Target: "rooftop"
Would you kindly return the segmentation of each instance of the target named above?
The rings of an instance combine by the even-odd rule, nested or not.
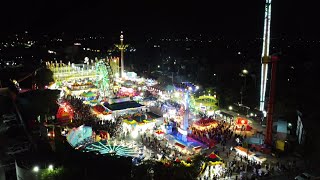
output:
[[[120,110],[128,109],[131,108],[135,108],[142,107],[143,105],[138,103],[134,101],[127,101],[123,102],[115,103],[111,104],[105,103],[104,106],[113,111]]]
[[[161,117],[163,116],[160,116],[152,112],[147,112],[147,114],[154,118],[156,118],[156,119]]]

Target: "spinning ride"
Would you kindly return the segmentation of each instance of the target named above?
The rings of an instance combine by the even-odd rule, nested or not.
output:
[[[115,155],[129,157],[138,157],[139,155],[139,151],[136,151],[132,146],[131,148],[129,144],[115,143],[109,143],[106,141],[101,141],[97,142],[87,145],[84,150],[86,152],[96,152],[100,154]]]

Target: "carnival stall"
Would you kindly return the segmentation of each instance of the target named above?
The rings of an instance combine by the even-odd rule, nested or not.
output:
[[[235,121],[236,130],[249,131],[253,130],[252,129],[252,128],[249,124],[249,123],[248,119],[241,117],[237,117]]]
[[[186,154],[188,151],[187,146],[181,143],[178,142],[177,141],[174,145],[175,148],[180,152],[184,154]]]
[[[212,176],[219,177],[224,173],[226,172],[225,164],[223,163],[221,158],[217,155],[214,153],[212,153],[206,157],[205,161],[207,166],[206,166],[204,171],[202,171],[203,175],[210,178],[210,179],[214,177]]]
[[[137,95],[139,95],[135,92],[137,91],[132,88],[122,87],[121,87],[118,92],[117,95],[117,97],[133,97]]]
[[[142,124],[154,122],[154,119],[151,119],[151,116],[148,115],[143,113],[136,113],[132,115],[127,115],[122,118],[124,118],[124,122],[128,124],[134,125],[136,124],[140,124],[140,125]]]
[[[74,83],[69,85],[68,88],[71,90],[85,90],[90,88],[94,88],[94,87],[93,83],[89,81],[90,82],[86,82],[83,81],[79,82],[74,82]]]
[[[122,117],[123,119],[123,128],[127,133],[131,133],[131,136],[135,138],[138,134],[139,136],[139,132],[144,132],[148,129],[152,129],[155,125],[155,120],[151,118],[152,117],[148,115],[143,113],[136,113],[132,115],[126,115]]]
[[[200,111],[204,112],[211,111],[216,111],[218,109],[217,102],[218,102],[215,95],[214,96],[202,95],[204,96],[200,96],[200,97],[195,99],[195,105],[197,110]]]
[[[201,151],[202,150],[202,146],[195,146],[197,147],[193,147],[193,150],[195,154],[199,154]]]
[[[158,140],[162,140],[164,137],[164,133],[165,135],[164,131],[160,130],[156,130],[155,133],[155,135]]]
[[[259,164],[260,164],[264,163],[267,159],[262,155],[258,154],[254,154],[252,158],[253,160]]]
[[[94,106],[93,106],[92,110],[95,115],[96,113],[97,117],[98,117],[102,120],[113,120],[112,112],[108,110],[108,109],[101,105],[96,105]]]
[[[91,91],[86,91],[84,92],[80,95],[85,101],[89,101],[94,99],[94,98],[98,95]]]
[[[97,99],[92,99],[94,100],[87,101],[83,101],[83,103],[88,105],[93,106],[97,105],[99,102]]]
[[[110,138],[110,136],[108,132],[103,130],[100,130],[99,132],[99,136],[101,139],[102,140],[109,140]]]
[[[72,122],[72,120],[74,117],[74,112],[70,105],[71,104],[69,104],[65,102],[60,104],[59,103],[59,108],[57,113],[56,116],[59,123],[63,123]]]
[[[253,154],[254,156],[254,153],[250,151],[249,150],[249,149],[239,146],[237,146],[233,148],[235,149],[237,154],[241,156],[248,157],[248,158],[252,156]]]
[[[208,130],[215,128],[218,126],[218,121],[215,120],[210,118],[201,118],[201,119],[197,121],[194,123],[193,123],[192,127],[194,127],[196,129],[201,131]]]
[[[249,149],[239,146],[237,146],[233,148],[237,151],[236,152],[239,156],[246,157],[250,160],[261,164],[267,160],[265,157],[259,154],[251,152],[250,150],[249,152]]]
[[[217,154],[213,153],[212,153],[206,157],[206,160],[210,166],[211,165],[223,164],[222,161],[222,160]]]

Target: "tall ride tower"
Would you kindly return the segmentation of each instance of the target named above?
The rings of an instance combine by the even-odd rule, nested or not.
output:
[[[188,129],[189,125],[189,116],[190,112],[189,107],[189,98],[190,100],[189,90],[186,90],[184,96],[185,100],[184,98],[184,106],[185,110],[182,122],[181,123],[180,128],[178,130],[179,132],[182,136],[181,140],[185,142],[187,142]]]
[[[183,119],[181,123],[179,128],[178,129],[179,134],[181,135],[181,139],[183,142],[187,142],[187,138],[189,125],[190,111],[190,93],[195,92],[197,89],[198,91],[198,86],[193,88],[193,87],[187,85],[187,84],[183,85],[185,86],[182,91],[183,92],[183,96],[184,112]]]
[[[120,40],[120,44],[116,45],[116,47],[120,50],[121,54],[120,56],[121,72],[120,77],[123,78],[124,76],[124,53],[125,49],[129,46],[127,44],[126,46],[123,42],[124,40],[123,31],[121,31]]]
[[[261,76],[261,80],[260,99],[260,105],[259,107],[260,111],[264,111],[265,109],[265,98],[267,81],[268,71],[269,53],[270,39],[271,11],[271,0],[266,0],[265,7],[264,27],[263,42],[262,57]]]

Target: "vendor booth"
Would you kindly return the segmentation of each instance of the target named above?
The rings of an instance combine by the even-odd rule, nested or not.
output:
[[[247,131],[251,131],[252,129],[252,128],[249,124],[249,123],[248,119],[241,117],[237,117],[235,121],[236,129],[238,130]]]
[[[198,130],[209,130],[217,127],[218,125],[218,121],[215,120],[210,118],[201,118],[201,119],[197,121],[194,123],[193,123],[192,127],[193,127]]]
[[[249,149],[241,147],[242,146],[237,146],[233,148],[235,149],[237,154],[243,157],[247,157],[249,161],[250,160],[261,164],[266,161],[266,158],[261,155],[257,153],[252,153],[254,152],[249,151]]]
[[[59,107],[58,112],[57,111],[56,117],[58,121],[58,123],[67,123],[72,122],[72,120],[74,117],[74,112],[71,106],[67,103],[62,103],[58,105],[60,106]]]

